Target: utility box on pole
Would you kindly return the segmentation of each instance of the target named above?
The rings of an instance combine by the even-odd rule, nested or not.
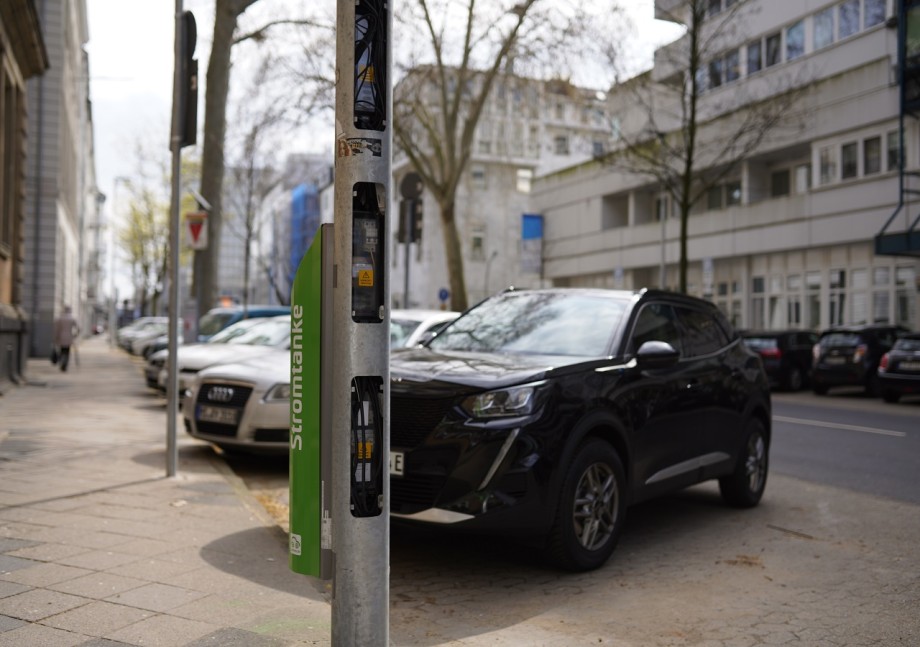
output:
[[[392,25],[391,6],[383,0],[338,0],[337,10],[335,187],[334,192],[334,228],[324,227],[302,263],[292,292],[291,457],[291,569],[319,577],[332,576],[332,642],[333,646],[384,647],[389,646],[389,314],[390,292],[386,251],[391,229],[390,187],[392,133],[391,58],[389,40]]]

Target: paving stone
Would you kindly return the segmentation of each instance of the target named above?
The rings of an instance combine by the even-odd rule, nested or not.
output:
[[[146,647],[182,647],[199,638],[217,631],[221,628],[212,624],[164,615],[158,615],[133,624],[108,634],[103,637],[113,640]]]
[[[0,553],[6,553],[36,545],[36,542],[18,539],[0,537]]]
[[[23,620],[4,615],[0,615],[0,633],[6,632],[17,628],[27,623]]]
[[[111,573],[97,572],[49,586],[48,588],[57,591],[94,599],[101,599],[146,585],[148,581],[117,575]]]
[[[27,569],[15,571],[6,575],[0,576],[5,580],[37,587],[46,586],[68,580],[88,574],[93,571],[52,563],[43,563],[35,562],[39,565]]]
[[[90,637],[37,624],[27,624],[21,627],[0,634],[0,647],[74,647],[86,642]]]
[[[102,601],[95,601],[75,609],[46,618],[40,622],[48,626],[93,636],[105,635],[122,628],[150,617],[155,614],[149,611]]]
[[[90,551],[72,556],[59,559],[57,562],[66,565],[93,570],[108,570],[126,564],[137,561],[137,556],[120,552],[108,551]]]
[[[14,595],[30,590],[31,587],[22,584],[0,580],[0,598],[2,598]]]
[[[32,542],[33,546],[9,552],[8,555],[44,562],[53,562],[63,558],[69,557],[90,551],[85,547],[71,546],[55,543],[38,543]]]
[[[107,601],[153,611],[164,612],[183,605],[207,595],[201,592],[158,583],[153,583],[109,597]]]
[[[0,613],[17,618],[30,621],[35,621],[82,606],[90,602],[88,599],[58,592],[41,589],[34,589],[17,595],[0,599]]]
[[[0,554],[0,576],[6,575],[15,571],[26,568],[29,568],[40,564],[40,562],[11,556],[4,554]]]
[[[185,647],[285,647],[292,644],[288,641],[261,635],[235,628],[226,628],[207,635],[185,645]]]

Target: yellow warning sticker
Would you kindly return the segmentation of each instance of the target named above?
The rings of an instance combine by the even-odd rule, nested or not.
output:
[[[374,287],[374,274],[373,270],[358,270],[358,287]]]

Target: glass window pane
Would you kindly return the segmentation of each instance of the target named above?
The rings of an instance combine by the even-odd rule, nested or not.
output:
[[[766,37],[766,66],[769,67],[777,64],[781,62],[781,33],[776,33]]]
[[[722,85],[723,79],[722,69],[723,67],[722,59],[715,59],[709,63],[708,73],[709,71],[709,83],[712,88],[718,87]]]
[[[795,170],[795,187],[796,193],[801,194],[806,193],[811,187],[811,164],[803,164],[797,166]]]
[[[731,82],[737,80],[740,76],[740,55],[739,50],[734,50],[726,54],[724,61],[724,72],[725,82]]]
[[[832,7],[814,14],[814,48],[818,49],[832,44],[834,40],[834,16],[833,7]]]
[[[786,60],[792,60],[804,54],[805,48],[804,38],[805,34],[803,21],[800,21],[786,28]]]
[[[741,204],[741,185],[740,181],[726,183],[726,201],[728,205],[736,205]]]
[[[839,6],[838,18],[839,20],[839,37],[844,38],[856,33],[859,29],[860,25],[860,0],[845,0]]]
[[[762,51],[761,42],[758,40],[747,45],[747,74],[752,74],[762,70]]]
[[[891,276],[890,268],[886,267],[878,267],[873,269],[873,285],[878,287],[881,286],[887,286],[890,284]]]
[[[898,131],[890,131],[887,135],[887,169],[889,171],[898,169],[899,165],[900,143],[900,139]]]
[[[709,210],[717,210],[723,207],[722,198],[723,187],[720,184],[719,186],[711,187],[707,193],[707,206]]]
[[[881,23],[885,20],[885,16],[886,4],[885,0],[865,0],[864,28],[868,28]]]
[[[827,184],[836,180],[837,170],[836,150],[831,147],[824,147],[819,151],[820,169],[820,184]]]
[[[880,137],[875,137],[864,140],[863,145],[863,153],[864,175],[867,175],[880,172],[881,168],[881,141]]]
[[[864,269],[857,269],[852,271],[852,288],[859,290],[867,288],[868,284],[868,272]]]
[[[790,173],[788,169],[785,169],[771,173],[771,197],[777,197],[789,195],[790,191]]]
[[[841,174],[843,179],[852,178],[858,176],[858,168],[857,145],[855,141],[851,143],[844,144],[841,149]]]

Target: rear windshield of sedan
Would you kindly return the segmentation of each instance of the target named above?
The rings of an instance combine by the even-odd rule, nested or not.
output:
[[[227,341],[227,343],[232,344],[265,345],[268,346],[281,346],[290,339],[290,318],[285,317],[277,319],[266,319],[255,325],[245,332]]]
[[[523,292],[507,294],[488,300],[465,314],[447,327],[428,344],[431,349],[479,352],[498,352],[596,357],[606,355],[612,338],[627,310],[628,302],[598,295],[548,292]]]
[[[831,333],[824,336],[820,339],[820,344],[825,347],[849,347],[856,346],[864,342],[860,336],[860,335],[853,333]]]
[[[744,337],[744,343],[750,348],[757,351],[762,350],[775,350],[778,346],[778,340],[774,338],[764,337]]]
[[[901,338],[895,343],[894,348],[895,350],[910,351],[920,351],[920,338]]]

